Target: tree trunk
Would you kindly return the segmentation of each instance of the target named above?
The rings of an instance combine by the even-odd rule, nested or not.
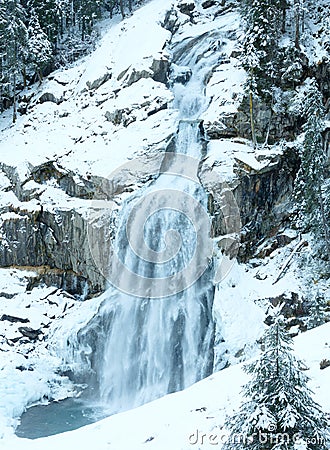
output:
[[[252,90],[250,87],[249,97],[249,101],[250,117],[251,131],[252,139],[254,147],[256,147],[256,139],[254,122],[253,109],[253,95]]]
[[[321,188],[319,186],[319,202],[321,214],[322,222],[324,233],[328,254],[330,257],[330,237],[328,228],[328,224],[325,215],[324,205]]]
[[[25,89],[27,86],[27,80],[26,71],[26,67],[24,66],[22,70],[23,81],[23,85]]]
[[[13,98],[13,123],[15,123],[17,118],[17,114],[16,97],[16,74],[14,71],[13,80],[13,89],[14,93]]]
[[[40,86],[41,85],[43,80],[43,77],[42,70],[39,66],[37,69],[37,73],[39,81]]]
[[[81,31],[81,38],[83,42],[85,39],[85,33],[86,25],[85,18],[82,18]]]
[[[285,33],[286,29],[286,8],[284,7],[282,11],[282,25],[281,29],[282,33]]]
[[[120,7],[120,11],[123,19],[125,18],[124,8],[123,4],[123,0],[120,0],[119,3]]]
[[[295,0],[295,48],[300,49],[300,7],[300,0]]]

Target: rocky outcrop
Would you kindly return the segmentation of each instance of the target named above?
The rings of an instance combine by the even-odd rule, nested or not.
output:
[[[172,8],[172,9],[166,12],[165,18],[163,24],[162,22],[162,27],[167,30],[171,32],[173,34],[177,31],[180,25],[180,22],[178,17],[178,13],[176,9]]]
[[[219,237],[228,232],[223,217],[219,209],[219,198],[226,189],[230,190],[235,200],[235,207],[239,213],[242,229],[240,235],[239,259],[246,262],[254,253],[260,240],[274,236],[278,233],[280,229],[288,225],[290,218],[291,196],[295,177],[299,167],[299,157],[294,149],[288,148],[281,154],[269,159],[269,164],[260,170],[256,170],[244,163],[237,160],[234,168],[235,176],[234,180],[227,181],[221,174],[221,164],[208,167],[206,162],[201,168],[201,181],[210,194],[209,209],[213,219],[213,227],[214,237]]]
[[[182,14],[191,15],[191,13],[195,10],[196,6],[194,1],[185,0],[181,0],[178,5],[178,8],[179,10]]]
[[[157,56],[148,58],[150,62],[148,65],[140,69],[133,66],[128,67],[118,75],[117,80],[121,82],[124,87],[128,87],[140,80],[146,78],[150,78],[157,82],[166,83],[168,80],[168,75],[170,64],[167,53],[161,52]]]
[[[190,80],[192,73],[192,72],[190,68],[186,66],[179,66],[173,63],[171,66],[171,73],[170,80],[171,78],[171,83],[180,83],[184,85]]]
[[[163,152],[170,144],[172,135],[156,146],[155,151],[147,151],[114,171],[109,179],[91,175],[87,179],[66,169],[57,161],[49,161],[35,167],[31,167],[23,182],[16,168],[1,164],[0,193],[3,199],[0,211],[0,267],[24,267],[35,274],[31,276],[30,289],[39,284],[54,285],[80,297],[85,297],[104,290],[106,286],[106,273],[110,260],[111,244],[115,231],[114,223],[118,207],[122,200],[121,196],[136,190],[154,178],[162,166]]]
[[[0,257],[0,266],[4,267],[15,266],[29,267],[39,272],[39,277],[32,280],[35,286],[36,281],[48,284],[53,284],[79,295],[86,289],[91,293],[103,290],[105,286],[105,281],[95,264],[88,240],[89,236],[88,223],[81,214],[74,210],[65,210],[58,208],[54,213],[41,210],[37,212],[21,211],[4,213],[0,216],[1,226]],[[98,230],[100,246],[110,241],[109,232],[109,227],[105,226]]]
[[[163,83],[157,82],[151,79],[145,79],[145,78],[138,81],[132,85],[120,91],[114,99],[111,99],[104,103],[102,107],[106,110],[105,115],[106,119],[116,125],[122,125],[125,127],[138,120],[144,120],[160,111],[167,109],[168,104],[173,98],[172,93],[165,87]]]
[[[111,79],[112,75],[112,73],[111,72],[107,72],[99,78],[96,79],[92,81],[87,81],[86,84],[89,90],[95,90],[97,89],[109,80]]]

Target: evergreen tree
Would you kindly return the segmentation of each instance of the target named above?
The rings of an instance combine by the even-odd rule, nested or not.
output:
[[[81,38],[84,42],[86,35],[90,35],[92,31],[95,21],[101,17],[101,0],[79,0],[77,3],[77,15],[81,32]]]
[[[32,9],[28,30],[28,60],[37,74],[41,83],[43,76],[43,70],[47,65],[50,61],[52,57],[52,48],[51,44],[48,39],[46,34],[42,30],[38,18],[34,11]]]
[[[2,70],[8,82],[9,92],[13,99],[13,122],[15,122],[17,117],[16,108],[16,97],[17,83],[25,68],[25,63],[27,55],[27,30],[25,24],[25,12],[19,0],[4,0],[3,6],[0,10],[1,15],[0,20],[1,27],[0,30],[0,35],[2,62]]]
[[[254,104],[262,99],[266,100],[266,102],[271,103],[273,95],[273,89],[280,74],[279,69],[280,56],[279,41],[282,34],[285,30],[286,10],[288,6],[287,0],[242,0],[240,4],[241,16],[242,14],[244,33],[242,43],[242,52],[241,59],[244,67],[248,74],[248,81],[246,86],[248,94],[252,141],[256,146],[256,140],[254,110]]]
[[[309,313],[308,327],[310,328],[314,328],[323,324],[326,322],[326,303],[325,299],[323,295],[322,296],[318,290],[316,293],[312,295]]]
[[[274,323],[265,331],[263,338],[264,349],[257,361],[244,367],[245,371],[251,375],[251,379],[245,386],[243,390],[245,401],[238,412],[232,417],[227,419],[226,426],[231,432],[225,447],[230,450],[235,449],[268,450],[294,450],[298,439],[303,442],[306,450],[327,450],[327,421],[319,406],[312,398],[312,391],[307,387],[308,378],[300,368],[301,364],[294,356],[292,350],[292,339],[285,330],[282,316],[277,312],[274,319]]]
[[[62,2],[55,0],[28,0],[27,5],[31,15],[36,14],[41,28],[46,35],[49,41],[56,47],[58,37],[60,33],[61,27],[61,7],[63,7]]]
[[[330,240],[328,220],[329,212],[327,209],[326,193],[323,188],[325,182],[326,164],[326,157],[324,149],[322,133],[324,129],[325,110],[322,101],[322,96],[316,84],[315,80],[308,80],[304,88],[297,97],[292,108],[297,115],[301,115],[306,120],[303,129],[305,132],[300,154],[301,160],[301,167],[296,180],[296,198],[300,202],[301,206],[300,212],[302,225],[313,231],[314,235],[317,239],[321,237],[325,240],[328,257],[330,254]]]
[[[4,44],[0,39],[0,102],[1,100],[0,108],[1,112],[5,107],[6,98],[8,93],[8,87],[6,77],[5,60],[6,50]],[[0,0],[0,37],[4,31],[5,27],[5,8],[4,1]]]
[[[273,84],[278,72],[277,60],[279,45],[279,40],[283,32],[285,20],[285,13],[287,6],[287,0],[242,0],[241,5],[241,12],[244,22],[244,27],[243,50],[242,61],[249,74],[255,79],[259,93],[264,95],[268,93]]]

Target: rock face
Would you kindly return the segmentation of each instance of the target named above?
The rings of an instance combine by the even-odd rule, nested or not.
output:
[[[103,291],[106,286],[105,272],[109,262],[117,206],[112,200],[121,201],[121,196],[146,183],[159,171],[163,160],[162,152],[159,148],[153,155],[144,155],[121,168],[109,179],[94,176],[87,180],[68,171],[54,162],[45,163],[40,166],[31,169],[30,174],[23,183],[14,168],[2,165],[2,169],[9,177],[2,179],[3,186],[9,191],[3,194],[4,203],[0,210],[0,267],[20,266],[35,271],[39,274],[33,277],[31,288],[39,283],[56,286],[76,295],[84,296]]]
[[[151,19],[146,23],[147,14],[137,11],[134,20],[127,19],[106,33],[97,50],[73,67],[53,73],[39,86],[29,88],[20,99],[20,112],[26,116],[17,124],[15,132],[4,133],[0,153],[5,155],[0,164],[0,267],[20,266],[35,272],[30,282],[31,289],[39,283],[55,285],[81,297],[102,291],[106,288],[105,268],[109,263],[111,244],[115,231],[114,223],[119,206],[130,192],[136,191],[158,175],[164,154],[177,128],[175,111],[164,114],[174,96],[167,86],[170,63],[169,54],[164,50],[171,34],[159,24],[165,17],[165,7],[158,20]],[[137,35],[144,37],[143,45],[136,45],[135,51],[127,52]],[[15,159],[8,155],[8,148],[15,148]],[[175,10],[174,21],[181,23]]]
[[[190,15],[194,10],[196,6],[194,2],[195,1],[190,1],[182,0],[178,5],[178,7],[179,11],[183,14]]]
[[[239,206],[243,228],[239,256],[241,260],[246,261],[252,255],[258,240],[276,235],[281,228],[289,225],[291,204],[291,196],[294,182],[300,163],[297,153],[293,150],[286,150],[274,163],[267,168],[259,172],[241,174],[240,178],[240,182],[234,191],[234,194]]]
[[[55,214],[48,211],[31,212],[5,213],[0,217],[1,222],[2,236],[0,247],[0,263],[1,267],[20,266],[34,268],[40,275],[37,281],[47,284],[53,284],[81,296],[86,288],[91,293],[104,289],[105,283],[95,265],[88,242],[88,236],[87,223],[79,213],[73,210],[66,211],[58,209]],[[99,237],[101,240],[101,233],[106,234],[105,229],[100,231]],[[109,240],[108,236],[104,236],[105,241]]]
[[[214,237],[218,237],[226,233],[223,216],[218,213],[218,199],[224,189],[230,189],[234,198],[239,212],[242,229],[240,239],[241,243],[238,256],[241,261],[246,261],[252,256],[258,242],[263,238],[271,237],[277,234],[281,228],[289,224],[290,208],[290,199],[296,174],[299,168],[299,159],[296,152],[292,149],[287,149],[281,154],[269,159],[269,164],[260,170],[256,170],[241,161],[237,160],[234,167],[235,177],[226,182],[226,178],[221,173],[222,169],[220,165],[207,166],[207,161],[201,168],[201,181],[210,194],[209,208],[213,218],[213,227]]]

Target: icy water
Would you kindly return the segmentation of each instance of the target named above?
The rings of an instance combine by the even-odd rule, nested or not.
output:
[[[214,47],[215,36],[205,35],[178,44],[174,49],[175,64],[190,67],[192,75],[187,85],[174,84],[173,91],[175,95],[174,106],[179,111],[180,119],[173,157],[168,160],[167,167],[153,184],[128,200],[122,208],[115,245],[118,264],[109,265],[109,278],[115,286],[108,289],[108,298],[87,326],[69,339],[75,366],[80,365],[85,377],[90,374],[89,383],[93,398],[106,405],[106,414],[114,414],[140,405],[165,395],[185,388],[212,373],[213,367],[214,324],[212,314],[214,291],[212,261],[210,257],[210,226],[207,211],[207,197],[197,178],[198,162],[202,155],[202,147],[198,119],[209,103],[204,93],[206,78],[219,59],[219,49]],[[21,424],[17,429],[17,435],[32,439],[81,427],[102,417],[102,408],[97,410],[77,400],[69,399],[62,402],[30,408],[21,418]]]
[[[20,424],[16,429],[16,436],[24,438],[35,439],[73,430],[92,423],[105,417],[108,415],[105,411],[103,407],[91,406],[91,404],[75,398],[70,398],[57,402],[53,402],[47,405],[39,405],[31,407],[22,415]]]

